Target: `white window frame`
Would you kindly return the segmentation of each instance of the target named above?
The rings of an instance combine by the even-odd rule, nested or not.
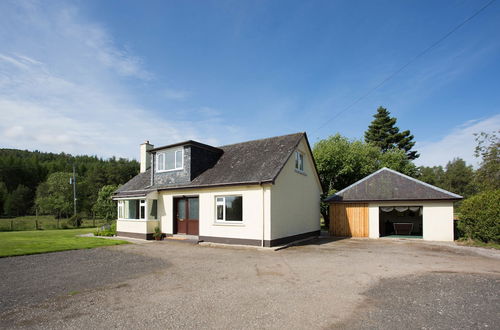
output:
[[[124,202],[123,200],[119,200],[118,203],[118,210],[117,215],[118,219],[123,219]]]
[[[304,155],[303,153],[299,151],[295,151],[295,162],[294,164],[295,170],[301,173],[304,173]]]
[[[118,220],[144,221],[149,220],[147,212],[148,208],[148,204],[147,199],[141,198],[125,198],[127,199],[118,200]],[[139,218],[126,218],[124,217],[125,213],[125,201],[132,201],[139,200],[138,207]],[[144,206],[145,210],[144,217],[141,218],[141,206]]]
[[[243,224],[244,220],[243,219],[243,196],[241,195],[224,195],[222,196],[215,196],[215,216],[214,218],[216,223],[235,224]],[[241,197],[242,199],[242,213],[241,215],[242,219],[240,220],[226,220],[226,197]],[[218,219],[217,208],[219,205],[223,206],[223,219]],[[220,202],[219,199],[223,199]]]
[[[172,149],[156,153],[156,172],[160,173],[162,172],[166,172],[182,170],[184,167],[184,148],[179,148],[175,149]],[[174,168],[170,169],[166,169],[166,154],[170,152],[174,153]],[[180,167],[177,167],[178,157],[178,153],[180,150]]]

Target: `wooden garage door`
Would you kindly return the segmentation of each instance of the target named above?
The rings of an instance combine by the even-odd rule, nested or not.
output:
[[[343,203],[330,204],[330,234],[334,236],[349,237],[368,237],[369,232],[368,225],[368,204],[364,203],[353,203],[349,204]]]

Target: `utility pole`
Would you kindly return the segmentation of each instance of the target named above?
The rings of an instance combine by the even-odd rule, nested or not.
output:
[[[74,212],[75,217],[76,215],[76,200],[77,202],[76,193],[76,176],[75,169],[75,165],[73,162],[73,175],[70,181],[70,182],[73,186],[73,196]]]

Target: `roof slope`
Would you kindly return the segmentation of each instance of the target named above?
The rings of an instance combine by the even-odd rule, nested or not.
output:
[[[203,172],[189,183],[172,185],[160,185],[150,186],[151,170],[141,173],[128,182],[117,190],[117,194],[121,196],[136,191],[146,191],[172,189],[204,187],[225,185],[248,184],[255,184],[274,181],[301,140],[305,136],[305,133],[297,133],[287,135],[251,141],[218,147],[224,151],[222,155],[213,167]]]
[[[462,199],[462,196],[450,192],[405,175],[396,171],[387,168],[383,168],[329,197],[324,201],[335,202],[356,202],[379,201],[442,200],[457,200]]]
[[[131,196],[138,195],[136,196],[145,195],[147,188],[151,186],[151,169],[149,169],[144,172],[137,175],[130,180],[126,183],[118,188],[115,193],[121,196]]]

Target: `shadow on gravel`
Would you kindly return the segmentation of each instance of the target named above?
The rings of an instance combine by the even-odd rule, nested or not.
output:
[[[500,322],[500,315],[497,310],[500,305],[500,277],[495,275],[443,272],[434,272],[421,275],[413,275],[399,278],[383,279],[364,293],[366,299],[352,314],[351,318],[345,322],[331,326],[335,329],[447,329],[496,328]]]
[[[161,259],[153,258],[140,255],[102,248],[68,251],[14,257],[0,258],[0,313],[22,305],[37,304],[49,298],[64,295],[75,295],[81,291],[109,285],[114,283],[118,285],[125,280],[136,277],[167,267],[168,263]]]

